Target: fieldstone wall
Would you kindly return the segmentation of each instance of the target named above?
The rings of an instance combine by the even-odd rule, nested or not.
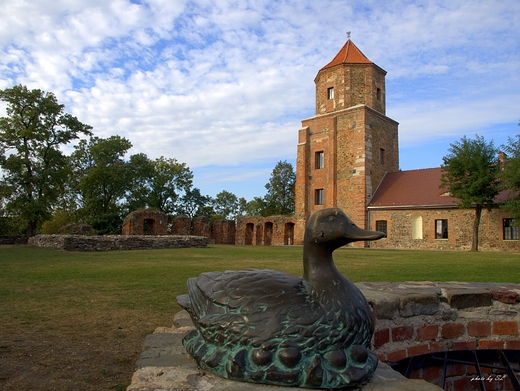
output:
[[[471,250],[472,241],[473,223],[475,213],[474,209],[445,208],[441,209],[369,210],[370,229],[376,230],[376,220],[387,220],[387,238],[376,241],[370,242],[370,248],[398,248],[428,250]],[[490,210],[483,209],[479,230],[479,250],[486,251],[520,251],[520,240],[504,240],[503,229],[503,219],[511,217],[508,212],[498,208],[494,208]],[[437,219],[448,219],[448,239],[435,239],[435,223]],[[412,239],[412,220],[419,216],[422,220],[422,239]]]
[[[28,240],[28,236],[15,236],[4,235],[0,236],[0,245],[5,244],[27,244]]]
[[[207,237],[195,236],[166,235],[162,236],[138,235],[131,235],[127,236],[121,235],[91,236],[75,235],[37,235],[28,239],[28,244],[33,246],[55,248],[72,251],[96,251],[119,250],[144,249],[179,248],[198,247],[207,247],[208,241]]]

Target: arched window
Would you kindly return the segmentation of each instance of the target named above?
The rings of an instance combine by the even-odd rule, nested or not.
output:
[[[412,239],[423,239],[423,232],[422,227],[423,225],[422,216],[418,215],[414,215],[412,218]]]

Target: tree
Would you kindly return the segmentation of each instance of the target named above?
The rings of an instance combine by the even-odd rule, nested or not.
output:
[[[228,191],[223,190],[219,193],[215,197],[212,202],[213,208],[215,213],[227,219],[235,219],[239,214],[239,202],[238,197],[234,194]]]
[[[267,205],[267,210],[269,215],[289,215],[294,213],[295,184],[296,175],[292,164],[285,161],[279,161],[276,165],[272,172],[269,183],[264,186],[267,190],[267,195],[263,198]]]
[[[177,209],[177,213],[180,214],[185,215],[193,219],[195,217],[201,216],[205,216],[211,218],[215,213],[211,205],[211,197],[207,196],[203,196],[198,188],[189,188],[185,193],[180,199]]]
[[[59,104],[54,94],[44,92],[38,89],[29,90],[24,86],[20,85],[0,91],[0,100],[7,102],[6,117],[0,118],[0,165],[4,172],[0,180],[0,186],[6,199],[6,208],[27,222],[27,235],[35,236],[38,225],[50,217],[52,210],[60,196],[64,192],[71,173],[67,158],[60,148],[83,135],[90,135],[91,127],[82,123],[75,117],[64,112],[64,104]]]
[[[512,212],[516,223],[520,222],[520,134],[516,134],[516,138],[510,137],[508,139],[508,144],[501,147],[501,148],[505,154],[505,160],[504,165],[499,173],[499,177],[501,181],[501,188],[510,192],[507,200],[502,207]]]
[[[497,174],[499,167],[497,153],[492,141],[487,143],[482,136],[477,135],[474,140],[464,137],[458,142],[450,144],[449,154],[443,157],[441,187],[447,189],[452,196],[460,200],[458,207],[463,208],[475,207],[475,216],[473,226],[473,232],[472,251],[478,251],[478,232],[483,207],[492,207],[495,196],[499,193]]]
[[[72,156],[72,161],[75,166],[76,177],[79,178],[77,186],[82,206],[82,214],[87,222],[101,233],[117,233],[122,223],[122,202],[132,182],[134,172],[128,163],[122,158],[132,146],[130,141],[119,136],[112,136],[106,139],[93,137],[87,142],[83,140],[75,147],[75,151]]]

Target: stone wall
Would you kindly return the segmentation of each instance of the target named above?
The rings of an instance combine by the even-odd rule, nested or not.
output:
[[[396,248],[428,250],[471,250],[473,229],[474,209],[445,208],[447,209],[371,209],[369,213],[370,229],[376,230],[376,221],[381,220],[387,221],[387,238],[369,243],[371,248]],[[485,251],[520,251],[520,240],[504,240],[502,222],[504,218],[511,217],[508,212],[494,207],[491,211],[483,209],[479,230],[479,249]],[[439,219],[448,219],[448,239],[435,239],[435,222]],[[418,217],[422,220],[422,239],[412,239],[412,220]]]
[[[119,250],[144,249],[178,248],[197,247],[207,247],[208,241],[207,237],[193,236],[168,235],[162,236],[138,235],[131,235],[127,236],[121,235],[92,236],[74,235],[38,235],[33,237],[29,238],[28,244],[33,246],[55,248],[72,251],[96,251]]]
[[[373,349],[381,361],[394,362],[411,356],[451,350],[500,349],[520,349],[519,323],[520,319],[520,285],[503,283],[458,283],[406,282],[408,283],[356,283],[374,309],[376,317],[376,328],[372,342]],[[429,373],[421,374],[422,378],[432,377],[426,380],[436,382],[439,375],[438,368]],[[466,382],[471,380],[461,374],[460,378],[455,377],[453,381]],[[510,388],[495,388],[501,390]]]
[[[3,235],[5,236],[0,236],[0,245],[5,244],[27,244],[28,240],[28,236],[15,236]]]

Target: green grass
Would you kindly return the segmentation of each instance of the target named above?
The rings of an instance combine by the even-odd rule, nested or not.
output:
[[[5,316],[28,320],[67,317],[74,313],[102,311],[147,311],[171,314],[179,309],[175,301],[176,296],[186,291],[185,285],[187,278],[195,276],[205,271],[253,268],[266,268],[282,270],[300,276],[302,272],[301,247],[279,247],[225,246],[221,245],[202,249],[187,249],[93,252],[69,252],[23,246],[0,246],[0,308]],[[520,282],[520,255],[515,253],[486,253],[371,250],[349,248],[337,250],[334,255],[337,268],[352,281],[445,281]]]

